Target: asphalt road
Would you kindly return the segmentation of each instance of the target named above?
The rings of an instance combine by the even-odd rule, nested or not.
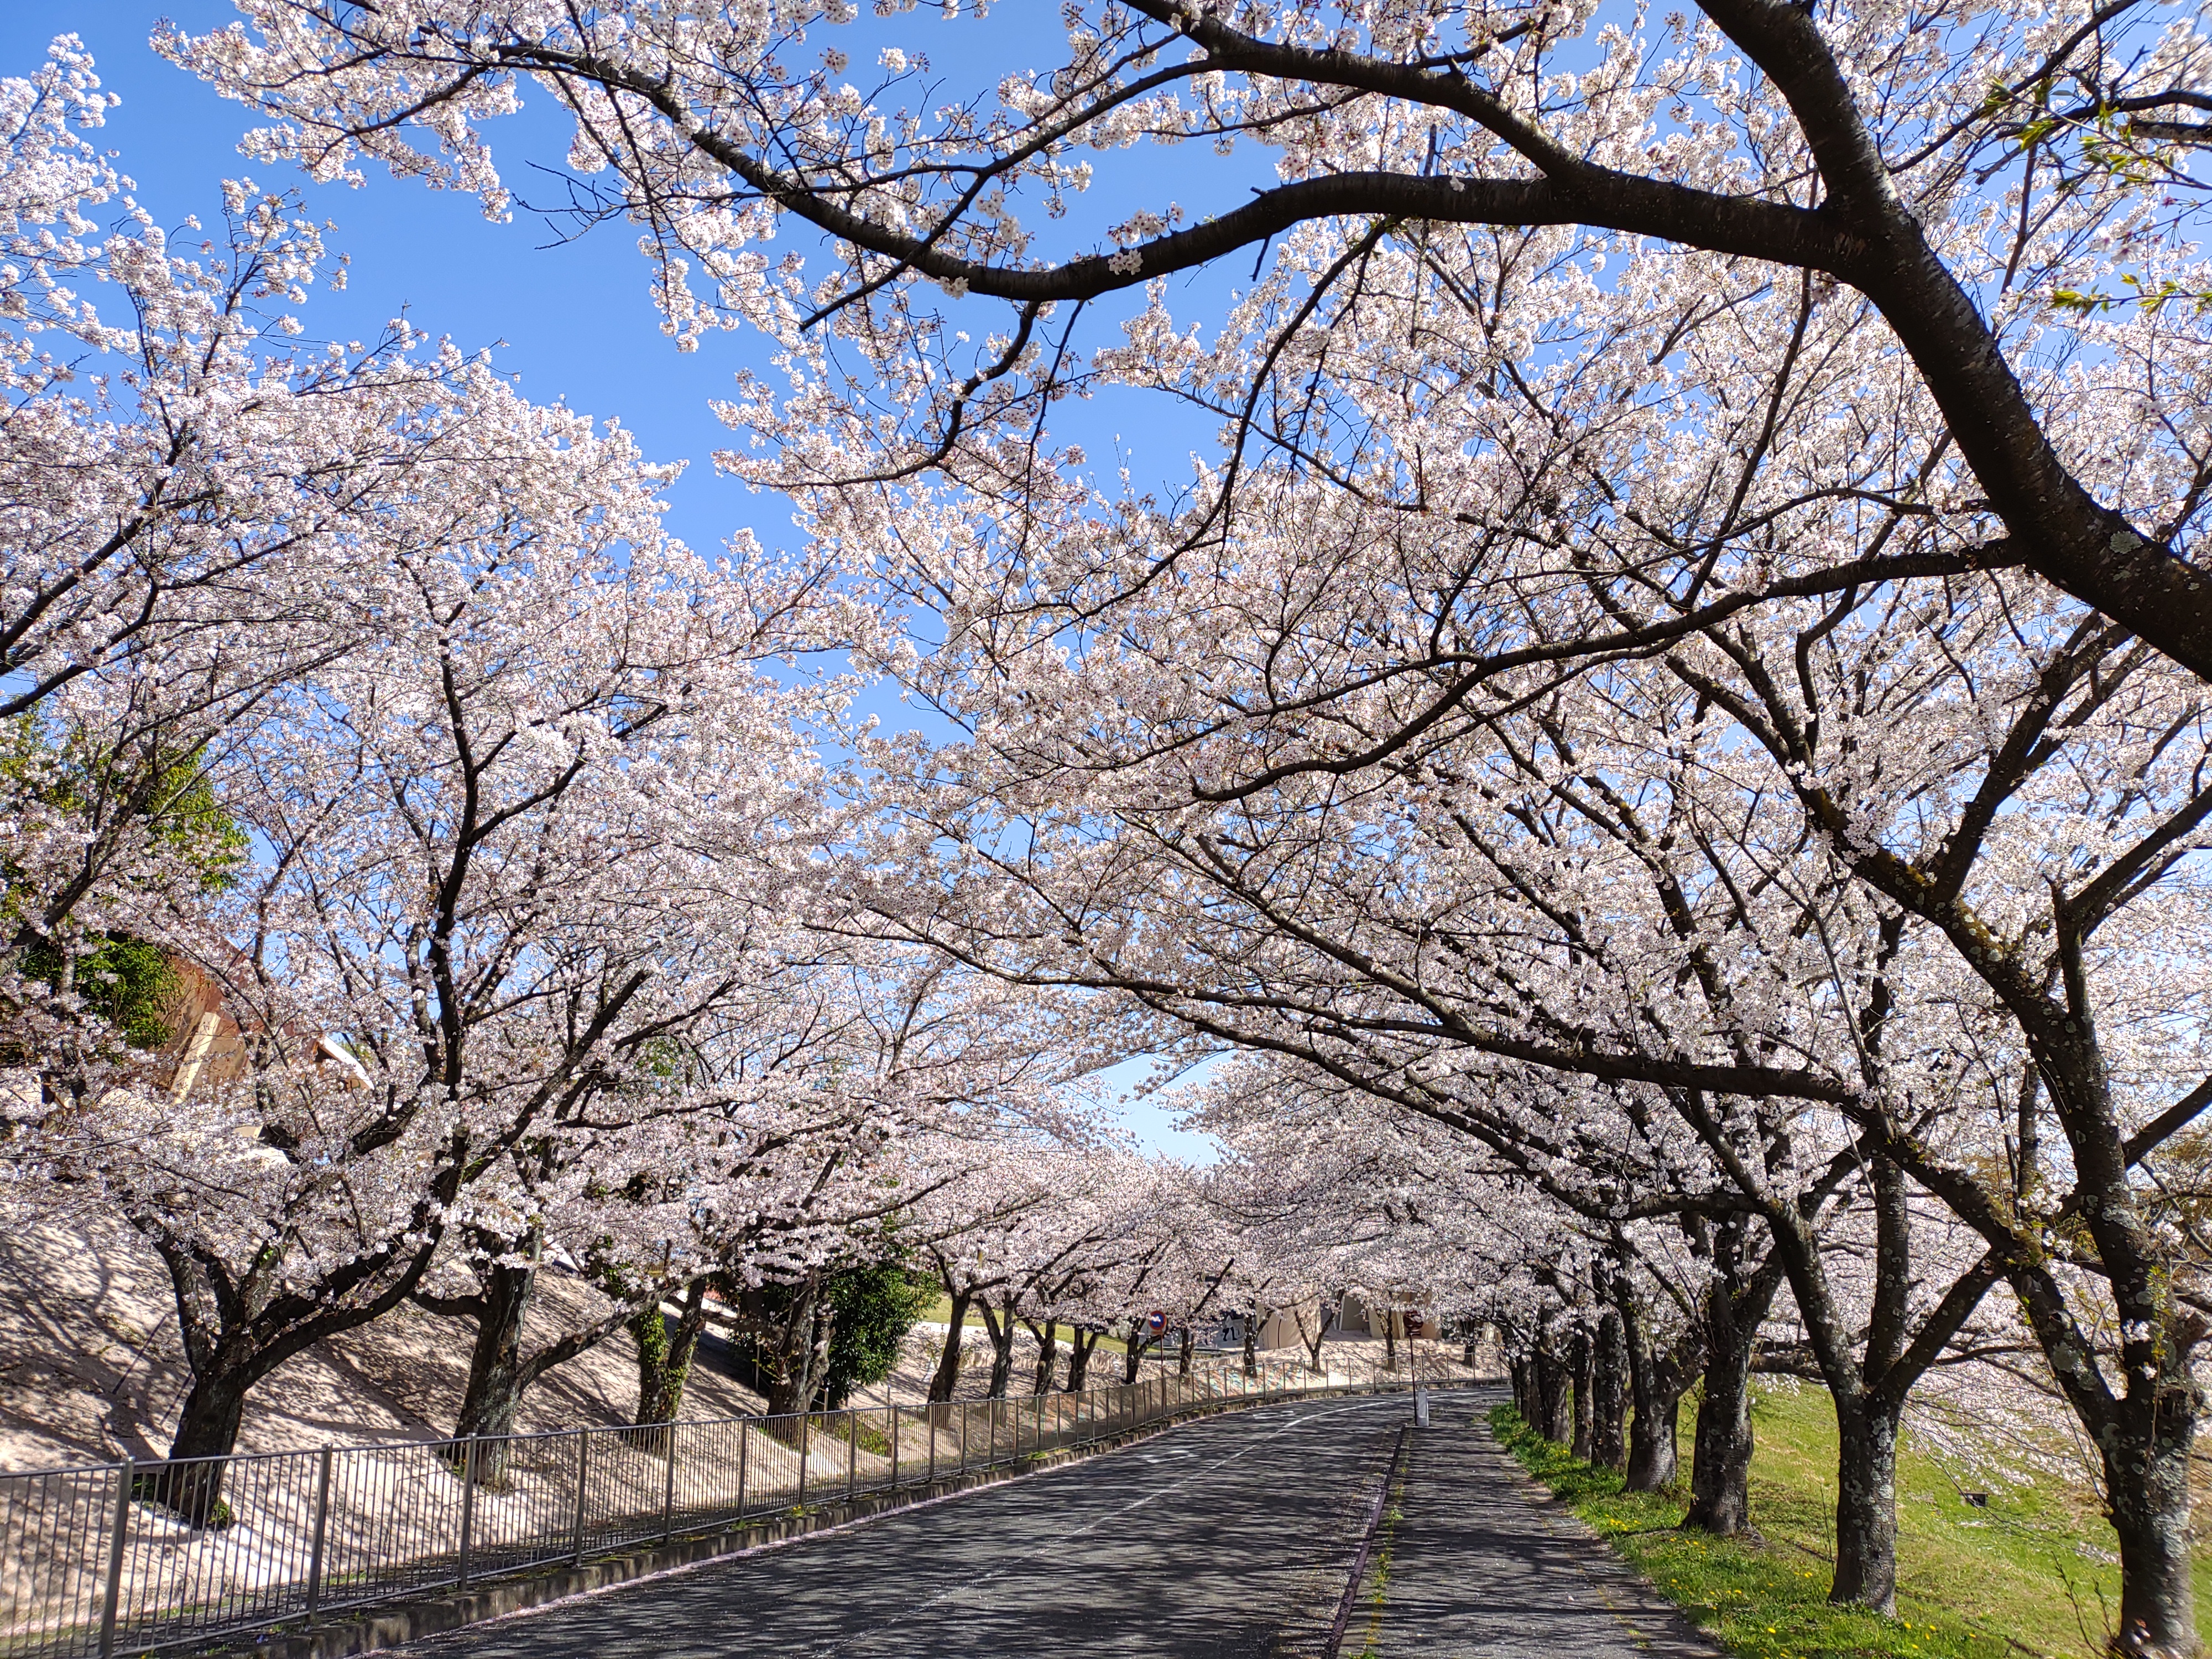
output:
[[[1128,1449],[748,1556],[710,1564],[400,1649],[416,1659],[1016,1659],[1066,1655],[1089,1659],[1317,1659],[1411,1400],[1398,1395],[1300,1403],[1192,1422]],[[1548,1501],[1492,1441],[1483,1420],[1495,1390],[1436,1395],[1431,1428],[1411,1432],[1393,1518],[1378,1537],[1378,1568],[1358,1600],[1342,1651],[1387,1659],[1709,1659],[1717,1650],[1564,1510]]]
[[[1412,1411],[1405,1395],[1308,1401],[1200,1420],[1120,1451],[752,1555],[705,1565],[399,1649],[418,1659],[1025,1659],[1036,1655],[1146,1656],[1148,1659],[1251,1659],[1317,1651],[1397,1432]]]

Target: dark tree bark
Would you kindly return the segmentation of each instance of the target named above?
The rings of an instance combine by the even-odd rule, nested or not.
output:
[[[1896,1571],[1895,1462],[1899,1425],[1896,1416],[1877,1401],[1866,1401],[1838,1413],[1838,1493],[1836,1509],[1837,1555],[1830,1601],[1887,1610],[1894,1608]]]
[[[1242,1364],[1243,1374],[1249,1378],[1257,1376],[1256,1340],[1262,1316],[1258,1314],[1246,1314],[1243,1323]]]
[[[1838,1429],[1836,1566],[1829,1599],[1888,1613],[1894,1611],[1896,1576],[1895,1456],[1899,1421],[1909,1391],[1941,1354],[1999,1274],[1997,1257],[1988,1254],[1950,1286],[1916,1328],[1911,1304],[1915,1284],[1910,1203],[1903,1173],[1895,1162],[1878,1153],[1864,1160],[1875,1221],[1873,1285],[1863,1350],[1854,1351],[1855,1332],[1834,1298],[1807,1204],[1775,1207],[1768,1223],[1776,1261],[1786,1271],[1815,1362],[1831,1395]]]
[[[524,1324],[535,1285],[536,1263],[495,1263],[479,1272],[481,1290],[477,1298],[477,1329],[464,1395],[454,1431],[457,1441],[474,1437],[507,1437],[514,1433],[517,1409],[525,1387],[522,1346]],[[504,1480],[507,1446],[502,1438],[479,1450],[473,1467],[477,1479],[494,1485]]]
[[[1747,1484],[1754,1438],[1747,1409],[1752,1343],[1726,1324],[1711,1334],[1694,1444],[1691,1504],[1682,1526],[1724,1536],[1740,1535],[1751,1530]]]
[[[396,1242],[339,1266],[312,1285],[282,1287],[283,1249],[271,1246],[237,1275],[143,1217],[131,1218],[163,1260],[175,1293],[179,1334],[192,1376],[171,1443],[169,1459],[213,1459],[216,1462],[149,1476],[146,1490],[195,1528],[222,1520],[226,1460],[233,1454],[249,1390],[277,1367],[316,1342],[374,1322],[410,1296],[434,1255],[441,1229],[426,1212],[424,1229],[408,1249]],[[435,1185],[441,1199],[450,1198],[453,1182],[449,1176]]]
[[[1179,1376],[1188,1378],[1194,1373],[1195,1348],[1194,1334],[1187,1325],[1182,1330],[1177,1370]]]
[[[824,1291],[823,1274],[817,1272],[787,1287],[750,1292],[740,1298],[740,1312],[754,1356],[757,1382],[763,1395],[766,1415],[786,1416],[811,1410],[826,1371],[833,1309]]]
[[[1550,1332],[1540,1330],[1533,1358],[1537,1413],[1533,1424],[1546,1438],[1564,1445],[1571,1437],[1571,1403],[1568,1397],[1570,1382],[1568,1369],[1554,1348]]]
[[[1012,1297],[1009,1295],[1003,1308],[997,1305],[988,1293],[978,1299],[994,1355],[986,1396],[994,1400],[1006,1398],[1010,1385],[1017,1322]]]
[[[1072,1393],[1081,1393],[1086,1386],[1088,1365],[1103,1332],[1079,1326],[1070,1328],[1069,1363],[1066,1391]]]
[[[141,1478],[138,1491],[198,1528],[228,1523],[228,1513],[222,1495],[228,1459],[235,1446],[248,1388],[242,1368],[197,1374],[183,1404],[169,1455],[171,1462]]]
[[[1626,1490],[1656,1493],[1672,1487],[1678,1474],[1680,1413],[1683,1388],[1680,1386],[1663,1395],[1654,1392],[1650,1410],[1639,1407],[1632,1417],[1625,1477]]]
[[[1059,1327],[1056,1321],[1048,1319],[1041,1330],[1033,1324],[1029,1327],[1037,1343],[1037,1356],[1032,1390],[1033,1395],[1041,1396],[1050,1391],[1057,1361],[1057,1340]]]
[[[966,1317],[972,1300],[969,1292],[957,1290],[950,1292],[950,1309],[945,1344],[926,1396],[930,1402],[940,1404],[951,1401],[958,1380]]]
[[[1589,1330],[1578,1324],[1568,1337],[1568,1361],[1572,1377],[1572,1422],[1570,1448],[1571,1456],[1586,1462],[1591,1459],[1594,1417],[1594,1395],[1596,1364],[1595,1346]]]
[[[1627,1405],[1627,1360],[1620,1314],[1609,1305],[1600,1311],[1593,1340],[1594,1358],[1589,1461],[1595,1465],[1620,1472],[1626,1465],[1625,1426]]]
[[[645,1348],[644,1320],[652,1319],[657,1337],[661,1286],[623,1282],[617,1274],[604,1275],[599,1287],[615,1301],[613,1310],[592,1323],[568,1332],[532,1352],[525,1352],[524,1332],[537,1285],[540,1241],[534,1235],[519,1243],[484,1234],[474,1241],[483,1259],[474,1270],[478,1287],[475,1294],[453,1297],[416,1294],[416,1303],[447,1318],[471,1318],[476,1325],[467,1380],[454,1431],[455,1443],[478,1437],[484,1441],[467,1458],[471,1477],[482,1485],[504,1484],[519,1404],[528,1389],[548,1372],[596,1346],[625,1327],[640,1334],[641,1359]]]
[[[1764,1321],[1784,1275],[1773,1253],[1754,1267],[1745,1261],[1746,1234],[1756,1224],[1742,1217],[1731,1217],[1713,1228],[1711,1251],[1713,1270],[1704,1304],[1705,1369],[1694,1445],[1691,1504],[1682,1526],[1728,1537],[1752,1531],[1747,1482],[1754,1442],[1749,1414],[1749,1381],[1758,1328]]]
[[[2123,1584],[2118,1650],[2130,1655],[2189,1651],[2182,1644],[2193,1631],[2192,1553],[2188,1523],[2191,1499],[2189,1483],[2191,1438],[2201,1409],[2176,1409],[2153,1431],[2147,1468],[2121,1468],[2124,1455],[2108,1448],[2104,1454],[2107,1512],[2118,1535]]]
[[[638,1393],[635,1422],[641,1426],[675,1422],[706,1319],[707,1282],[703,1279],[695,1282],[686,1292],[672,1333],[657,1301],[639,1311],[630,1322],[638,1348]]]
[[[1662,1353],[1655,1346],[1650,1324],[1636,1295],[1633,1279],[1625,1269],[1616,1269],[1610,1280],[1613,1304],[1621,1319],[1632,1407],[1626,1472],[1626,1490],[1658,1492],[1672,1485],[1677,1474],[1680,1401],[1702,1357],[1701,1336],[1694,1326],[1687,1329],[1671,1348]]]

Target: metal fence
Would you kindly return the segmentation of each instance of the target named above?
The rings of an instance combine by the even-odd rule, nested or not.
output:
[[[1133,1384],[1022,1397],[440,1441],[0,1474],[0,1656],[59,1659],[191,1649],[235,1634],[724,1527],[732,1522],[1006,1464],[1228,1402],[1387,1388],[1407,1379],[1384,1374],[1364,1381],[1270,1364],[1249,1378],[1232,1365],[1153,1373]]]

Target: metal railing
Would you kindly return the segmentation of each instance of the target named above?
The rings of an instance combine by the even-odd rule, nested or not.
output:
[[[1271,1363],[1250,1377],[1235,1365],[1156,1371],[1134,1383],[1039,1395],[455,1440],[422,1441],[0,1475],[0,1656],[72,1659],[202,1647],[233,1635],[723,1528],[738,1522],[995,1468],[1225,1403],[1403,1387],[1407,1376],[1378,1373],[1365,1380]]]

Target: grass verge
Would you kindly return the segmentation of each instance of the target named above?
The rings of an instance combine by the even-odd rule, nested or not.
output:
[[[2118,1590],[2107,1527],[2061,1495],[2029,1486],[1990,1496],[1987,1508],[1973,1508],[1933,1462],[1907,1453],[1899,1459],[1899,1611],[1894,1620],[1826,1602],[1833,1559],[1834,1421],[1825,1395],[1811,1390],[1762,1393],[1753,1411],[1758,1447],[1752,1478],[1753,1516],[1759,1540],[1723,1540],[1678,1530],[1686,1507],[1681,1494],[1628,1494],[1619,1474],[1580,1462],[1536,1434],[1506,1405],[1492,1413],[1492,1429],[1518,1461],[1731,1653],[1749,1659],[2025,1659],[2025,1656],[2078,1656],[2098,1653]]]

